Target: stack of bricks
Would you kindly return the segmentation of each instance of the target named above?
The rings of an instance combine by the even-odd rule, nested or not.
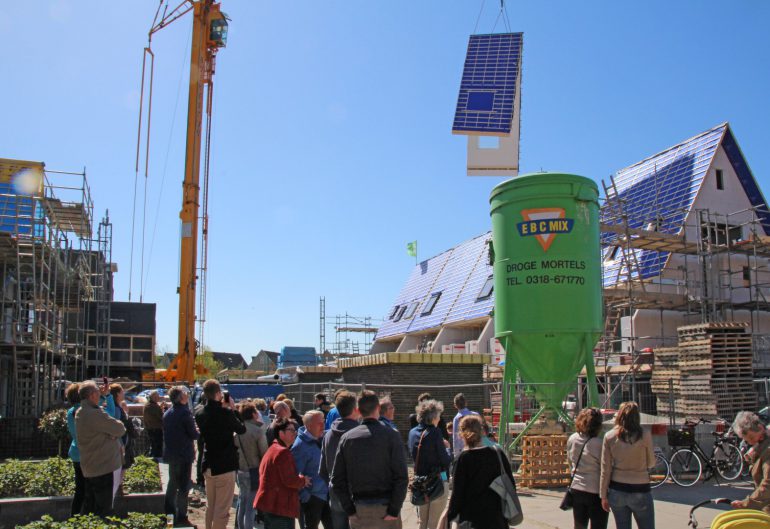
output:
[[[659,413],[674,414],[679,417],[714,419],[721,418],[731,419],[738,411],[756,409],[757,396],[753,386],[753,358],[751,334],[747,332],[745,323],[705,323],[678,328],[679,344],[677,348],[664,348],[655,351],[655,367],[652,379],[652,389],[658,396],[657,408]],[[672,397],[675,410],[670,410]]]
[[[560,434],[558,435],[525,435],[521,442],[521,464],[516,481],[524,487],[533,488],[547,488],[568,486],[570,479],[570,470],[567,449],[567,435]]]

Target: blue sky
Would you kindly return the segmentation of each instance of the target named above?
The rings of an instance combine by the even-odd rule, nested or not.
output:
[[[407,241],[419,240],[419,258],[427,258],[489,229],[488,194],[501,179],[465,177],[465,139],[450,132],[468,36],[473,33],[482,0],[284,1],[225,0],[223,9],[231,18],[228,47],[217,58],[212,165],[207,344],[216,349],[251,355],[262,348],[318,344],[318,297],[327,296],[327,315],[346,313],[383,317],[415,262],[405,251]],[[724,3],[715,1],[585,2],[555,1],[508,2],[511,31],[524,31],[521,143],[521,171],[567,171],[598,179],[724,121],[729,121],[761,187],[770,194],[770,39],[767,32],[770,3],[759,0]],[[1,157],[44,161],[49,169],[78,170],[86,166],[98,217],[108,208],[114,225],[114,260],[119,263],[115,299],[128,298],[135,146],[142,50],[157,1],[40,0],[0,5],[3,125],[0,129]],[[158,347],[176,348],[178,224],[183,169],[186,84],[190,17],[157,33],[153,43],[156,60],[147,216],[144,301],[158,303]],[[486,0],[476,32],[491,33],[498,15],[499,1]],[[139,299],[139,262],[135,258],[132,299]]]

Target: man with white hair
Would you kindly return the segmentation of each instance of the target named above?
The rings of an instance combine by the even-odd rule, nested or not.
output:
[[[318,529],[321,522],[325,529],[331,529],[332,525],[331,514],[328,501],[329,497],[329,491],[328,482],[319,476],[319,469],[321,457],[321,443],[323,438],[325,417],[320,410],[312,410],[305,413],[303,417],[303,425],[300,429],[291,450],[294,457],[298,473],[311,479],[311,485],[299,491],[301,514],[301,529]]]
[[[275,419],[282,418],[291,418],[291,408],[287,404],[282,401],[274,402],[273,410],[275,414]],[[273,430],[273,423],[267,428],[266,433],[266,438],[268,447],[272,444],[276,437]]]
[[[163,410],[159,404],[160,396],[158,390],[154,390],[149,393],[147,401],[144,407],[143,416],[144,426],[150,440],[150,457],[158,460],[162,458],[163,448]]]
[[[753,447],[749,453],[753,453],[750,471],[751,477],[755,486],[755,490],[743,500],[736,500],[731,503],[733,508],[762,510],[770,515],[770,437],[765,426],[756,414],[746,411],[738,413],[733,424],[733,429],[740,438]]]
[[[124,423],[110,416],[100,405],[100,390],[93,381],[86,381],[80,385],[79,394],[81,401],[81,406],[75,414],[75,427],[81,461],[81,468],[85,481],[85,495],[83,509],[84,514],[92,513],[104,517],[111,515],[113,510],[113,484],[122,466],[122,445],[120,439],[126,432]]]

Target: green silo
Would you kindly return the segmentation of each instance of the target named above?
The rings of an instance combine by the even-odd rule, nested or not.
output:
[[[593,349],[602,332],[603,323],[598,188],[592,180],[577,175],[550,173],[524,175],[495,186],[490,197],[493,234],[495,306],[495,334],[506,351],[505,380],[508,385],[515,383],[517,375],[532,388],[541,406],[558,412],[566,395],[575,391],[577,377],[583,366],[587,368],[590,401],[595,406],[598,400],[593,365]],[[507,390],[502,417],[509,422],[513,419],[513,403]]]

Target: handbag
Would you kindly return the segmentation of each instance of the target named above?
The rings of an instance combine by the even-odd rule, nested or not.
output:
[[[518,525],[522,523],[524,518],[519,498],[516,492],[515,486],[505,470],[501,454],[501,449],[496,446],[493,449],[497,455],[500,468],[500,474],[488,487],[501,497],[503,515],[510,525]]]
[[[581,450],[574,469],[571,475],[570,483],[560,505],[560,509],[566,511],[572,509],[574,504],[574,496],[571,487],[581,459],[584,451],[587,445],[591,439],[590,437],[584,444]]]
[[[409,490],[412,492],[410,500],[413,505],[418,506],[424,505],[441,496],[444,491],[444,485],[439,472],[432,472],[427,475],[419,475],[415,474],[409,484]],[[423,440],[428,431],[426,428],[421,435],[417,450],[414,468],[417,469]]]
[[[238,443],[240,447],[247,464],[249,467],[250,491],[255,491],[259,489],[259,467],[252,467],[247,457],[246,452],[243,448],[240,436],[238,436]]]

